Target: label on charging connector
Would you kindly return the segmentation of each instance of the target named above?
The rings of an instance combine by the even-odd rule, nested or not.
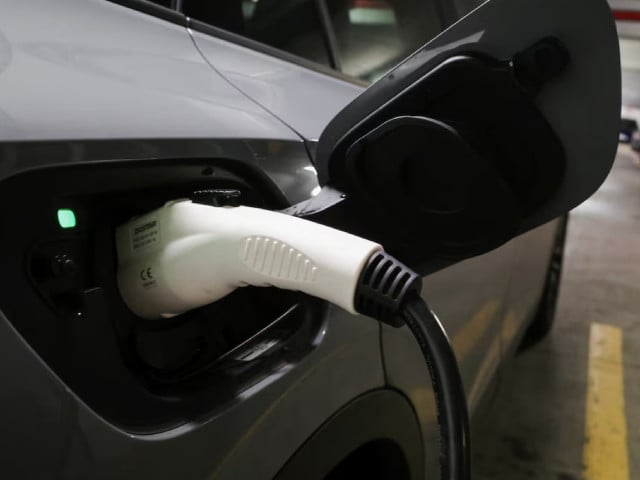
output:
[[[150,265],[149,267],[145,267],[140,270],[139,277],[142,283],[142,286],[146,289],[152,288],[157,286],[157,282],[155,276],[154,270]]]
[[[130,231],[131,245],[132,250],[134,253],[144,249],[150,248],[160,244],[160,225],[157,218],[151,218],[142,223],[139,223],[132,226]]]

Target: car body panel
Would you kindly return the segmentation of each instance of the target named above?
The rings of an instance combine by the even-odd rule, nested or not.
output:
[[[261,139],[221,139],[212,137],[196,139],[180,138],[168,140],[161,138],[154,139],[144,138],[85,140],[78,139],[47,141],[12,141],[0,142],[0,180],[32,169],[57,165],[65,165],[124,160],[137,161],[160,158],[171,159],[193,159],[228,158],[255,168],[260,168],[277,187],[288,204],[296,203],[306,199],[319,187],[314,168],[304,144],[301,140]]]
[[[348,81],[315,71],[243,46],[234,44],[211,35],[196,31],[191,31],[194,41],[212,67],[231,82],[237,88],[283,121],[309,141],[317,139],[331,119],[346,105],[366,89],[362,83]]]
[[[360,93],[364,87],[278,59],[105,0],[23,1],[11,0],[0,8],[0,180],[30,169],[56,164],[131,160],[223,157],[261,167],[290,204],[311,196],[319,184],[303,140],[315,140],[334,115]],[[0,395],[2,410],[20,414],[0,416],[5,477],[32,478],[44,475],[67,478],[271,478],[298,449],[335,411],[367,391],[390,386],[404,393],[414,405],[423,432],[427,475],[437,472],[436,414],[428,372],[414,339],[403,329],[380,328],[378,322],[331,307],[326,314],[327,327],[316,349],[293,368],[284,368],[242,393],[233,404],[182,426],[151,435],[132,434],[115,427],[100,417],[73,393],[28,345],[4,315],[0,313],[0,349],[7,359],[0,369],[0,381],[9,386]],[[423,293],[448,330],[458,355],[472,410],[495,379],[500,360],[525,328],[544,283],[544,260],[551,252],[554,222],[488,253],[427,277]],[[482,38],[486,46],[502,52],[500,43],[475,30],[469,32],[470,43]],[[439,48],[452,48],[442,39]]]
[[[185,28],[103,0],[68,0],[64,2],[4,2],[0,10],[2,109],[0,135],[0,179],[8,178],[26,170],[58,164],[165,158],[224,157],[262,167],[291,203],[307,198],[318,183],[301,137],[217,75],[197,52]],[[294,368],[279,370],[244,392],[235,405],[158,434],[138,435],[118,429],[97,415],[63,383],[22,338],[4,315],[0,313],[0,347],[6,360],[0,372],[4,387],[0,400],[5,415],[0,416],[3,474],[9,478],[178,478],[250,478],[274,476],[291,454],[334,412],[360,394],[384,386],[378,323],[332,308],[327,313],[326,331],[318,347]],[[319,395],[317,385],[325,386]]]
[[[228,479],[273,477],[298,447],[337,410],[361,393],[384,386],[380,356],[378,324],[363,317],[355,317],[341,311],[329,312],[330,321],[324,342],[295,369],[282,371],[256,385],[227,409],[166,432],[150,435],[135,435],[116,428],[99,417],[68,389],[25,342],[10,324],[6,317],[0,313],[0,346],[5,357],[12,359],[0,366],[0,381],[12,388],[2,388],[0,403],[5,412],[17,412],[0,416],[3,475],[7,478],[31,478],[102,479],[123,478],[192,479],[213,478]],[[317,384],[324,386],[320,395]]]
[[[561,226],[562,219],[560,219],[541,226],[515,239],[515,255],[508,295],[506,302],[507,308],[504,313],[502,333],[503,355],[506,359],[513,355],[520,342],[524,333],[524,328],[530,324],[537,311],[538,305],[543,291],[540,287],[544,285],[557,231]]]
[[[210,68],[198,53],[184,27],[102,0],[60,2],[56,7],[43,0],[26,2],[12,0],[3,2],[0,27],[0,141],[148,138],[247,138],[300,140],[291,130],[231,86]]]
[[[306,199],[318,183],[304,145],[298,135],[215,73],[195,48],[185,27],[103,0],[86,2],[69,1],[56,7],[45,1],[3,3],[0,21],[0,137],[3,160],[0,164],[0,179],[34,167],[63,163],[128,159],[227,156],[261,166],[279,186],[291,204]]]

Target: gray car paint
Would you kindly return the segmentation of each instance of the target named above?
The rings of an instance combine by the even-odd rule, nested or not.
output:
[[[317,182],[303,143],[298,135],[220,78],[197,52],[186,29],[127,8],[99,0],[67,0],[53,3],[42,0],[4,2],[0,8],[0,33],[4,41],[0,86],[2,158],[0,176],[5,177],[39,166],[61,163],[137,158],[222,155],[264,167],[292,203],[308,197]],[[0,370],[1,391],[0,446],[3,474],[5,478],[271,478],[297,447],[340,407],[364,392],[384,386],[379,343],[379,324],[363,317],[353,317],[333,307],[327,315],[327,330],[317,349],[295,368],[279,371],[245,392],[236,405],[184,426],[154,435],[133,435],[106,423],[68,389],[18,334],[4,315],[0,315],[0,348],[7,359]]]
[[[3,160],[0,164],[0,179],[34,167],[63,163],[156,157],[173,158],[177,156],[201,157],[228,156],[260,166],[280,187],[291,203],[306,199],[318,183],[301,138],[213,71],[195,48],[185,28],[103,0],[84,2],[67,0],[54,6],[44,0],[27,2],[15,1],[2,2],[0,22],[0,140]]]
[[[58,2],[7,0],[2,2],[0,21],[0,140],[5,141],[149,138],[245,138],[299,140],[297,135],[231,86],[205,63],[183,27],[153,17],[103,0],[78,1],[66,0]]]
[[[366,88],[360,83],[345,81],[263,53],[196,31],[190,31],[199,50],[216,71],[226,78],[241,91],[278,117],[305,138],[311,140],[318,139],[327,123],[346,105],[360,94]]]
[[[0,365],[0,381],[6,386],[0,394],[0,404],[5,413],[0,416],[0,457],[4,478],[29,478],[102,479],[125,478],[189,479],[218,478],[222,479],[271,478],[298,446],[334,412],[359,394],[384,384],[380,360],[378,324],[362,317],[353,317],[335,308],[329,315],[330,322],[324,339],[316,350],[294,369],[281,371],[245,392],[235,405],[223,411],[212,412],[211,416],[162,433],[151,435],[134,435],[115,428],[96,415],[55,376],[14,330],[4,315],[0,315],[0,347],[5,357],[12,360]]]
[[[123,139],[75,140],[0,142],[0,180],[36,168],[92,162],[107,162],[117,160],[141,161],[155,158],[184,159],[194,159],[229,158],[247,164],[264,172],[280,191],[285,200],[292,204],[307,199],[318,187],[317,175],[303,143],[298,140],[289,140],[273,139],[267,140],[202,138],[198,139],[178,138],[169,140],[161,139]]]
[[[255,101],[235,90],[203,60],[184,28],[102,0],[24,1],[5,1],[0,8],[0,138],[4,143],[0,175],[4,176],[51,162],[122,159],[132,147],[137,159],[189,151],[181,142],[194,138],[205,140],[196,149],[203,157],[216,152],[264,165],[292,203],[308,195],[315,186],[312,168],[301,140],[286,124],[308,138],[316,138],[330,118],[358,92],[357,86],[270,59],[244,52],[248,61],[232,64],[241,48],[218,40],[207,41],[224,51],[219,57],[230,63],[220,69]],[[13,388],[3,390],[0,399],[4,412],[23,412],[28,405],[29,415],[0,415],[4,474],[16,478],[112,478],[116,477],[193,478],[269,478],[293,452],[336,409],[360,393],[384,385],[377,324],[365,318],[350,316],[334,308],[330,311],[326,335],[320,346],[295,369],[279,372],[245,393],[238,404],[204,419],[157,435],[131,435],[104,422],[67,389],[19,336],[4,316],[0,316],[0,349],[12,360],[0,368],[0,379]],[[424,292],[455,338],[471,318],[481,318],[477,339],[462,357],[463,375],[473,404],[493,378],[501,353],[500,332],[517,240],[496,251],[466,262],[427,279]],[[383,336],[388,382],[406,392],[416,406],[428,441],[435,433],[435,414],[427,373],[413,339],[405,331],[386,329]],[[460,300],[459,280],[475,268],[474,277],[486,289],[473,300]],[[538,262],[525,291],[532,306],[543,285]],[[275,140],[270,155],[254,154],[249,139]],[[550,251],[551,235],[542,235],[533,244],[542,259]],[[295,153],[278,168],[279,145],[286,145]],[[521,332],[531,312],[525,307],[513,323]],[[433,474],[435,443],[425,442]],[[314,85],[314,96],[298,86],[308,81]],[[252,71],[252,61],[266,69],[267,75]],[[284,121],[278,120],[254,102],[260,102]],[[469,25],[470,32],[456,31],[456,36],[479,33]],[[467,293],[479,292],[471,278]],[[306,174],[302,189],[296,172]],[[499,51],[503,39],[488,46]],[[237,139],[237,144],[223,144],[222,139]],[[35,146],[28,141],[55,141]],[[204,37],[196,34],[202,52]],[[446,38],[441,38],[441,48],[448,48]],[[57,146],[59,156],[48,157]]]

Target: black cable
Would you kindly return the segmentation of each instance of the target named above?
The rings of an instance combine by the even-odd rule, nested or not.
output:
[[[416,339],[428,366],[435,395],[440,435],[440,451],[441,479],[446,480],[470,480],[470,451],[468,410],[462,380],[454,353],[445,331],[438,319],[418,294],[411,294],[406,300],[400,314]]]
[[[435,396],[440,437],[441,480],[470,480],[470,450],[468,409],[461,376],[456,358],[443,326],[421,297],[421,277],[389,254],[381,251],[374,254],[369,260],[360,277],[355,298],[356,309],[361,313],[371,316],[395,327],[400,327],[406,324],[416,339],[428,366]]]

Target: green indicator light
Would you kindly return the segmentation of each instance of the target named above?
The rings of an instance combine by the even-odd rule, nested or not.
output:
[[[61,228],[65,229],[74,228],[76,225],[76,217],[74,212],[70,209],[57,209],[57,216],[58,222]]]

